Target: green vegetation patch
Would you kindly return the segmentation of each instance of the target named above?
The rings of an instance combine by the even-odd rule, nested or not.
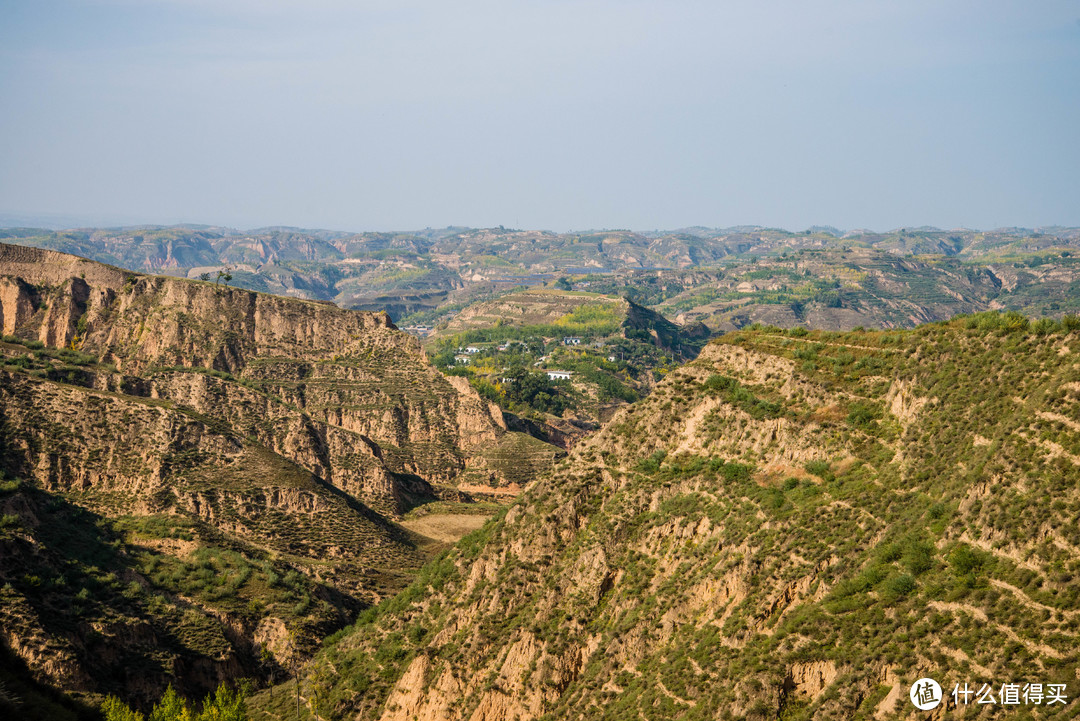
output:
[[[703,385],[706,391],[739,408],[755,419],[776,418],[784,414],[783,405],[779,402],[771,402],[758,397],[734,378],[719,374],[715,374],[707,378]]]

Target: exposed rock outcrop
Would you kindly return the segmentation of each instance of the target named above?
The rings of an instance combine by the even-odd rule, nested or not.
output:
[[[144,706],[170,683],[189,696],[200,696],[225,679],[281,676],[282,666],[310,656],[321,638],[352,620],[360,609],[397,590],[425,557],[413,536],[389,520],[411,507],[476,483],[479,466],[488,485],[518,489],[540,466],[496,464],[492,451],[518,442],[498,411],[466,385],[449,381],[428,364],[416,340],[397,330],[385,314],[347,311],[322,303],[280,298],[208,283],[136,274],[53,252],[0,244],[0,497],[0,581],[5,629],[0,638],[39,681],[76,693],[115,693]]]
[[[54,252],[0,244],[0,313],[6,333],[37,340],[53,347],[73,346],[113,365],[126,379],[90,377],[94,386],[170,400],[254,434],[268,447],[359,498],[391,512],[403,511],[412,496],[431,492],[425,484],[453,485],[476,449],[494,446],[506,429],[500,412],[459,379],[447,379],[428,365],[416,340],[396,330],[385,314],[341,310],[331,305],[278,297],[206,283],[135,274]]]

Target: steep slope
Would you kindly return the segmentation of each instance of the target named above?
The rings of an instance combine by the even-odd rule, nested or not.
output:
[[[649,719],[909,717],[908,686],[921,675],[935,677],[948,692],[954,684],[1061,683],[1075,697],[1080,650],[1080,529],[1080,323],[1070,316],[1064,325],[990,313],[900,332],[811,333],[759,328],[724,337],[573,451],[554,473],[534,483],[501,519],[485,526],[426,569],[410,590],[367,614],[312,664],[302,690],[321,718],[397,719]],[[992,712],[970,699],[967,714]]]
[[[424,557],[411,536],[318,478],[220,423],[170,401],[100,391],[17,372],[0,371],[0,477],[11,479],[0,484],[0,576],[2,592],[0,641],[27,664],[36,679],[77,694],[116,693],[137,702],[148,702],[169,683],[195,696],[204,693],[223,679],[278,673],[294,654],[310,654],[317,640],[349,621],[363,607],[396,588],[399,577],[419,565]],[[259,664],[261,647],[271,652],[262,668]]]
[[[51,347],[73,347],[117,368],[116,378],[93,378],[100,387],[122,386],[132,376],[148,382],[128,384],[133,394],[175,400],[231,424],[338,487],[381,508],[402,511],[410,493],[430,493],[427,483],[448,484],[465,468],[470,449],[497,442],[505,427],[498,412],[465,386],[454,386],[426,363],[416,341],[394,329],[385,314],[344,311],[331,306],[163,277],[138,275],[58,253],[0,245],[0,315],[5,333],[38,340]]]
[[[363,313],[196,282],[136,274],[52,251],[0,245],[0,531],[1,639],[40,682],[90,696],[108,691],[145,704],[170,682],[189,695],[201,695],[225,678],[275,678],[368,604],[400,589],[427,556],[430,543],[390,521],[414,504],[438,499],[469,500],[458,484],[522,485],[531,466],[504,467],[490,460],[521,445],[517,434],[506,432],[500,413],[463,383],[450,382],[428,364],[416,340],[396,330],[384,314]]]

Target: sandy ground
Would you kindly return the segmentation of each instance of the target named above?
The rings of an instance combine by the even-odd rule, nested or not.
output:
[[[402,526],[416,533],[441,542],[453,543],[469,533],[481,527],[491,516],[487,515],[467,514],[432,514],[417,519],[407,520],[400,522]]]

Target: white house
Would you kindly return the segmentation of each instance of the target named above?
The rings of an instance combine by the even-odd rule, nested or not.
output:
[[[469,346],[465,348],[465,352],[469,354],[476,354],[481,352],[481,348],[474,346]]]
[[[547,370],[546,372],[550,380],[570,380],[573,372],[561,370]]]
[[[455,364],[459,364],[464,365],[470,364],[471,358],[467,355],[456,355],[454,359],[455,360]]]
[[[581,345],[582,339],[578,337],[563,337],[562,341],[564,345]]]

